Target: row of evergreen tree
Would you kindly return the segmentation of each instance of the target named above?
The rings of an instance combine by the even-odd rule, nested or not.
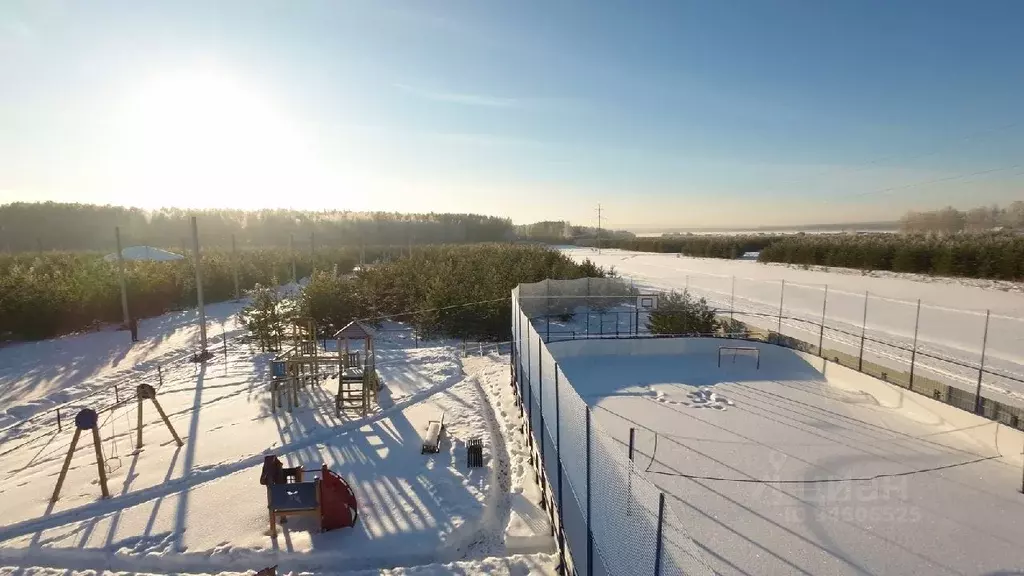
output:
[[[778,237],[761,251],[758,261],[843,267],[870,270],[886,270],[947,276],[1012,280],[1024,279],[1024,236],[1008,233],[991,233],[949,236],[939,235],[884,234],[862,235],[801,235]]]
[[[425,247],[414,251],[413,255],[374,266],[353,276],[341,277],[325,271],[316,273],[303,292],[299,308],[300,314],[316,319],[324,333],[332,333],[354,319],[380,319],[386,317],[409,323],[424,337],[440,336],[481,341],[502,341],[508,339],[511,314],[510,291],[520,283],[537,282],[546,279],[568,279],[605,276],[606,272],[589,261],[578,264],[558,252],[537,246],[484,244],[474,245]]]
[[[121,322],[122,313],[117,266],[96,253],[52,252],[41,255],[27,254],[0,257],[0,341],[41,339],[83,330],[98,324]],[[127,261],[125,270],[130,312],[139,319],[194,306],[196,301],[195,278],[193,259],[187,259],[169,262]],[[246,290],[258,284],[273,285],[292,280],[293,254],[286,249],[268,249],[237,251],[240,290]],[[209,302],[224,301],[234,296],[233,256],[230,250],[204,249],[203,258],[204,295]],[[351,271],[361,256],[358,248],[318,250],[314,258],[309,252],[294,253],[295,273],[300,278],[309,275],[313,268],[343,272]],[[399,249],[371,248],[366,251],[366,259],[397,257]]]
[[[554,278],[601,276],[605,273],[589,262],[579,265],[559,253],[539,246],[500,244],[426,246],[413,249],[411,258],[406,248],[372,247],[361,254],[358,248],[321,249],[315,255],[278,248],[237,251],[239,287],[243,292],[258,286],[276,286],[294,277],[301,278],[313,275],[306,293],[310,312],[326,328],[339,328],[352,318],[398,314],[412,310],[443,307],[476,301],[506,298],[516,284]],[[0,256],[0,340],[37,340],[89,329],[99,324],[121,323],[122,313],[117,265],[94,253],[63,253]],[[138,319],[196,306],[195,270],[192,258],[170,262],[126,261],[126,279],[130,312]],[[507,300],[470,308],[413,315],[402,319],[411,321],[425,334],[440,334],[473,339],[495,339],[508,331],[510,309]],[[230,250],[203,251],[202,264],[204,295],[208,303],[224,301],[234,297],[234,256]],[[362,258],[377,263],[356,274],[349,274]]]
[[[738,258],[749,252],[758,252],[780,237],[764,235],[687,235],[677,236],[615,238],[602,241],[603,247],[637,251],[664,253],[680,253],[687,256],[732,259]]]

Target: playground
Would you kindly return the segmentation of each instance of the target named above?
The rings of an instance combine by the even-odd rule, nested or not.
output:
[[[20,568],[22,574],[64,569],[154,573],[248,573],[277,565],[279,572],[343,573],[453,563],[468,571],[554,574],[558,559],[545,512],[538,507],[533,476],[522,462],[526,450],[508,380],[508,357],[482,347],[469,356],[463,347],[426,342],[416,349],[405,342],[372,341],[372,328],[355,326],[343,334],[315,339],[316,328],[298,334],[297,351],[257,353],[225,331],[224,341],[211,344],[212,359],[195,365],[186,359],[194,341],[169,334],[163,356],[177,358],[154,370],[135,369],[130,378],[114,378],[115,366],[102,366],[90,373],[104,388],[91,390],[89,379],[64,375],[32,398],[37,403],[70,388],[87,394],[65,410],[59,428],[49,406],[26,425],[0,430],[4,438],[0,467],[0,567]],[[94,344],[81,335],[64,346],[116,346],[101,335]],[[13,347],[0,352],[24,357],[28,352]],[[478,454],[472,467],[468,458],[470,443]],[[155,326],[142,325],[143,340]],[[122,382],[117,391],[107,388],[110,381]],[[274,365],[285,359],[284,372]]]
[[[1024,565],[1024,498],[1021,494],[1023,435],[1014,430],[802,353],[763,343],[693,338],[689,339],[581,340],[547,344],[561,372],[592,409],[594,420],[664,494],[717,574],[1012,574]]]

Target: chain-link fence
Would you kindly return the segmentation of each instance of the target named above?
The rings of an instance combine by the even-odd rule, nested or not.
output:
[[[851,292],[841,287],[758,280],[725,276],[687,275],[685,291],[705,301],[714,311],[720,327],[704,335],[762,340],[809,352],[856,370],[1019,429],[1024,429],[1024,318],[984,311],[957,309],[866,292]],[[648,326],[652,312],[639,303],[647,295],[664,297],[666,292],[640,288],[628,279],[588,279],[567,281],[548,281],[522,286],[521,305],[545,341],[601,337],[610,338],[655,336]],[[656,313],[664,316],[673,312],[661,308]]]
[[[627,450],[594,423],[590,408],[565,376],[546,347],[546,341],[580,337],[612,337],[641,333],[649,312],[633,309],[627,314],[618,314],[620,308],[636,302],[636,293],[622,283],[585,279],[548,284],[522,285],[513,291],[513,380],[533,447],[531,451],[553,527],[557,527],[558,542],[566,567],[578,574],[606,574],[611,575],[714,574],[678,517],[666,504],[664,494],[629,460]],[[546,292],[546,288],[558,288],[557,298]]]

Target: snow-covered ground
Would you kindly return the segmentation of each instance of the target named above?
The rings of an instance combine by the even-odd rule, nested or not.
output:
[[[1001,401],[1024,405],[1024,295],[1000,285],[988,289],[975,282],[930,281],[911,275],[852,274],[819,268],[813,269],[761,264],[753,261],[691,258],[674,255],[567,247],[560,250],[576,260],[588,258],[602,267],[612,268],[639,287],[655,290],[689,290],[722,310],[736,310],[735,319],[763,329],[777,330],[780,305],[782,314],[781,333],[816,346],[823,335],[824,347],[858,357],[860,346],[861,326],[865,324],[865,297],[868,293],[864,353],[865,361],[885,366],[895,372],[908,372],[917,323],[916,375],[944,382],[973,393],[984,344],[986,369],[997,373],[983,375],[985,395]],[[921,303],[919,324],[917,320],[918,299]],[[824,312],[824,334],[819,330]]]
[[[595,423],[626,453],[631,426],[637,430],[635,462],[662,491],[711,566],[720,574],[1012,574],[1024,567],[1024,499],[1021,495],[1021,457],[1002,453],[998,425],[965,413],[962,417],[979,421],[968,426],[942,418],[938,408],[960,412],[911,393],[905,405],[889,404],[834,376],[827,379],[795,352],[763,343],[760,370],[749,355],[717,365],[718,340],[682,342],[690,353],[649,353],[644,346],[669,346],[678,340],[608,340],[547,344],[567,382],[593,407]]]
[[[301,390],[299,408],[273,411],[268,393],[270,354],[259,354],[240,342],[233,316],[239,305],[227,303],[208,308],[210,337],[226,337],[228,346],[213,341],[214,358],[201,367],[187,361],[197,340],[193,313],[172,314],[141,323],[141,342],[130,347],[126,333],[100,332],[0,349],[0,408],[5,431],[0,432],[0,567],[0,574],[74,574],[70,570],[133,574],[244,572],[279,564],[279,573],[432,574],[555,574],[558,559],[546,513],[541,510],[509,382],[508,356],[477,348],[473,358],[464,358],[461,347],[421,343],[420,349],[380,344],[377,362],[384,383],[379,405],[366,417],[334,413],[337,381],[325,380]],[[360,516],[357,526],[319,534],[313,521],[293,517],[270,537],[264,487],[258,483],[263,456],[275,452],[288,464],[318,470],[322,462],[349,482],[358,499]],[[136,446],[135,402],[100,413],[101,448],[112,498],[102,500],[91,436],[82,435],[58,502],[48,502],[72,437],[69,422],[79,406],[105,407],[128,395],[142,382],[158,388],[158,399],[185,445],[179,449],[151,405],[146,403],[142,448]],[[439,454],[420,455],[421,433],[443,411],[446,427]],[[484,468],[467,468],[465,443],[474,436],[484,439]],[[75,407],[59,432],[50,408],[71,401]]]

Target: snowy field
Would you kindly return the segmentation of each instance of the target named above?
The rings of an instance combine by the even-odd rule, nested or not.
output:
[[[860,380],[868,378],[839,367],[826,378],[794,351],[761,343],[760,370],[750,356],[726,357],[721,368],[717,366],[720,340],[690,339],[686,340],[617,340],[556,342],[547,345],[565,377],[594,410],[595,422],[627,451],[630,427],[636,428],[635,462],[665,494],[707,560],[719,574],[912,574],[989,575],[1018,573],[1024,563],[1024,500],[1021,494],[1021,455],[1007,454],[1009,434],[1017,438],[1012,451],[1020,452],[1020,433],[911,393],[896,403],[884,395],[899,388],[878,382],[875,394],[865,391]]]
[[[75,574],[76,569],[123,574],[239,573],[279,564],[279,574],[555,574],[558,561],[547,515],[537,504],[540,500],[509,379],[508,356],[477,349],[467,358],[459,347],[426,343],[417,349],[385,341],[378,344],[378,370],[384,383],[379,404],[368,416],[336,415],[333,404],[338,381],[324,380],[301,389],[299,408],[273,412],[268,391],[270,354],[259,354],[240,342],[234,315],[240,304],[227,303],[209,307],[213,359],[199,367],[187,361],[198,339],[192,312],[145,320],[140,327],[141,342],[131,347],[127,333],[107,331],[0,348],[0,471],[0,574]],[[270,536],[265,488],[258,482],[264,454],[275,453],[287,464],[317,471],[323,462],[352,486],[360,506],[356,526],[318,534],[316,521],[294,516]],[[100,412],[101,447],[111,498],[101,499],[95,453],[88,433],[79,442],[58,502],[49,500],[73,434],[70,422],[79,406],[107,407],[142,383],[150,384],[185,445],[179,449],[150,403],[146,403],[143,446],[136,446],[135,401]],[[420,455],[422,431],[444,411],[446,427],[438,455]],[[466,442],[474,436],[484,440],[484,467],[470,469],[466,462]],[[53,408],[67,402],[62,431],[58,431]]]
[[[862,325],[866,325],[864,360],[898,372],[909,372],[919,300],[921,304],[917,341],[916,374],[974,392],[984,344],[986,373],[983,379],[984,396],[1012,404],[1024,405],[1024,293],[1002,289],[1006,284],[990,283],[987,289],[975,281],[927,281],[922,277],[890,275],[868,275],[760,264],[754,261],[691,258],[674,255],[564,247],[562,252],[581,262],[585,257],[606,268],[613,267],[624,278],[632,281],[637,287],[658,290],[689,290],[722,310],[736,310],[735,319],[763,329],[777,330],[780,305],[782,314],[781,333],[816,346],[823,336],[824,347],[856,358],[859,354]],[[985,314],[989,313],[987,343]],[[865,324],[865,293],[868,297]],[[824,316],[825,331],[819,330]]]

